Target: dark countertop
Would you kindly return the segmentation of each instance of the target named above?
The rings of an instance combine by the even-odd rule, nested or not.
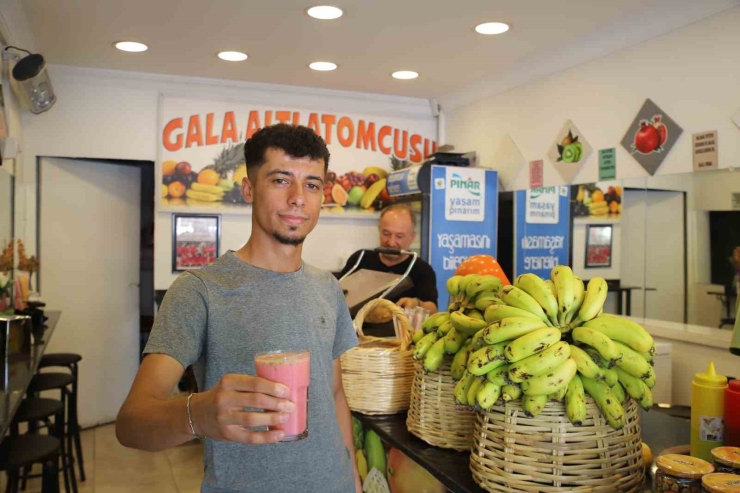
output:
[[[353,415],[362,421],[364,426],[375,431],[381,439],[401,451],[431,473],[452,493],[486,493],[473,480],[469,467],[469,453],[437,448],[430,445],[409,433],[406,427],[406,414],[386,416],[367,416],[353,412]],[[655,457],[666,448],[689,443],[690,429],[690,420],[670,416],[656,409],[648,413],[641,411],[642,440],[650,446]],[[651,491],[647,482],[646,491]]]
[[[9,387],[7,392],[0,391],[0,439],[5,436],[21,401],[25,395],[32,377],[36,372],[41,359],[47,347],[61,315],[61,311],[44,311],[48,318],[42,344],[38,345],[32,345],[30,354],[11,362],[9,366]]]

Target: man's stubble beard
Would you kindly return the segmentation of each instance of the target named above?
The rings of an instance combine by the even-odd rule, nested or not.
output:
[[[284,245],[297,246],[301,245],[305,240],[306,237],[292,237],[280,234],[276,231],[273,231],[272,236],[279,242]],[[296,230],[297,228],[290,227],[291,230]]]

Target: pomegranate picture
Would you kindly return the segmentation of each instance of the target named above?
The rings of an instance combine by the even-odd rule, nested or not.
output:
[[[640,120],[640,127],[635,134],[634,138],[634,142],[632,146],[635,152],[646,155],[656,152],[663,152],[663,147],[667,140],[667,128],[661,121],[663,115],[654,115],[652,121],[644,120]]]

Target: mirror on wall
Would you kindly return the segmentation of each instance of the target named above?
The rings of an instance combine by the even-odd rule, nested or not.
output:
[[[733,259],[733,251],[740,246],[740,210],[733,208],[733,194],[740,194],[740,173],[727,170],[713,170],[692,173],[649,177],[645,181],[647,197],[646,212],[647,228],[646,255],[649,261],[646,265],[646,284],[656,286],[658,291],[645,293],[646,318],[657,319],[710,327],[731,329],[734,322],[734,309],[737,298],[737,276],[740,271],[740,258]]]

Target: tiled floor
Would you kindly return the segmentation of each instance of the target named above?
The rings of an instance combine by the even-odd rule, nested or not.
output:
[[[164,452],[155,453],[128,449],[121,446],[115,436],[114,424],[83,431],[81,434],[87,479],[84,483],[78,482],[79,493],[131,493],[199,493],[203,475],[202,456],[202,446],[198,440]],[[40,493],[41,489],[40,478],[29,482],[27,493]],[[5,476],[0,483],[0,491],[4,491]],[[60,483],[64,492],[63,482],[60,475]]]

